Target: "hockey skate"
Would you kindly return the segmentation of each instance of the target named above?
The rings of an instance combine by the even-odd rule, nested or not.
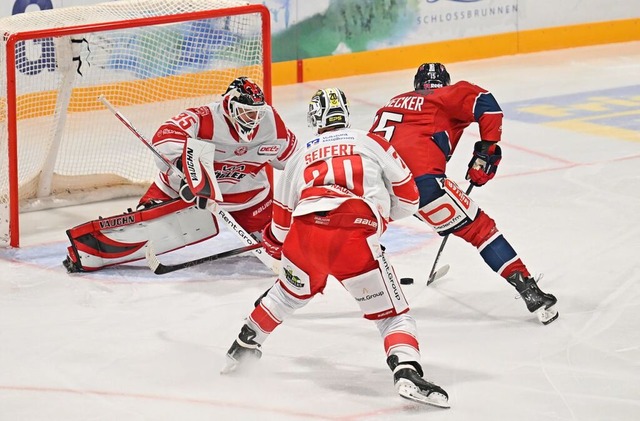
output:
[[[393,371],[395,387],[401,397],[415,402],[432,405],[443,408],[449,408],[448,395],[442,388],[434,384],[423,379],[423,372],[419,363],[411,361],[407,362],[399,363],[397,355],[392,355],[387,358],[387,364]]]
[[[524,278],[521,272],[515,272],[507,278],[508,282],[515,287],[518,292],[525,302],[529,311],[535,314],[542,324],[546,325],[557,319],[559,315],[555,307],[557,301],[556,297],[551,294],[545,293],[540,290],[536,282],[532,277]]]
[[[221,374],[227,374],[236,371],[242,363],[246,363],[260,359],[262,355],[262,351],[260,349],[260,345],[253,340],[256,335],[255,331],[245,324],[242,328],[238,338],[233,343],[226,355],[226,366],[221,370]]]

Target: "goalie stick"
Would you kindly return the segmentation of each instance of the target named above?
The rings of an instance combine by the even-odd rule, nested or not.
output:
[[[448,264],[445,265],[436,270],[436,267],[450,234],[447,234],[444,238],[440,246],[435,259],[428,278],[426,285],[428,286],[438,279],[444,276],[448,271],[450,267]],[[468,196],[473,188],[473,184],[470,184],[465,193]]]
[[[155,253],[152,243],[148,241],[146,251],[146,257],[147,263],[150,268],[156,275],[160,275],[195,266],[204,263],[216,260],[241,254],[262,247],[262,243],[258,243],[241,247],[227,251],[177,264],[169,265],[162,264]]]
[[[214,201],[215,212],[223,221],[243,242],[249,246],[259,245],[251,250],[256,257],[276,274],[280,274],[279,262],[267,255],[265,251],[260,246],[261,244],[252,236],[241,227],[229,213],[223,209]],[[99,95],[98,100],[104,104],[148,149],[175,173],[180,175],[184,178],[184,173],[179,169],[158,151],[130,122],[127,118],[110,103],[104,95]]]

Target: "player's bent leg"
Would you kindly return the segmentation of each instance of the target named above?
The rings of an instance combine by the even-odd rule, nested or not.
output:
[[[165,203],[146,209],[91,221],[68,230],[67,235],[71,243],[68,249],[68,255],[63,263],[69,272],[94,271],[106,267],[145,259],[145,247],[148,241],[152,241],[157,254],[161,254],[209,239],[218,234],[218,226],[214,216],[208,211],[198,209],[178,198]]]
[[[251,313],[236,339],[231,346],[227,353],[226,365],[220,373],[225,374],[235,371],[240,367],[260,358],[262,354],[261,347],[271,333],[291,314],[308,303],[310,299],[301,299],[292,295],[283,287],[281,283],[277,282],[260,301]]]
[[[481,256],[487,265],[495,272],[506,278],[517,270],[526,276],[530,275],[526,267],[517,254],[511,245],[500,232],[496,226],[495,221],[484,212],[480,210],[477,217],[464,226],[453,232],[455,236],[459,237],[477,248]]]
[[[488,266],[507,280],[510,284],[514,286],[525,302],[529,311],[536,314],[543,324],[547,324],[557,319],[558,314],[554,307],[557,301],[553,295],[542,292],[524,264],[510,244],[498,230],[493,220],[481,210],[477,217],[470,224],[452,233],[478,248],[481,256]]]

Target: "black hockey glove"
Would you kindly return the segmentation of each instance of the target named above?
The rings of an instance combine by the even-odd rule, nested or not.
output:
[[[475,143],[473,156],[468,165],[468,170],[465,178],[470,181],[472,185],[480,187],[485,184],[494,177],[502,157],[500,146],[495,142],[481,140]]]

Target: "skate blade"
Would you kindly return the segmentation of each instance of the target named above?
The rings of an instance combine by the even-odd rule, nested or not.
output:
[[[396,388],[401,397],[418,403],[427,404],[443,408],[451,408],[448,402],[448,398],[440,393],[433,392],[427,396],[427,395],[420,391],[420,389],[411,382],[407,381],[399,380],[396,386]]]
[[[237,370],[238,363],[239,362],[228,355],[226,357],[226,364],[219,373],[223,375],[231,373]]]
[[[557,319],[559,315],[558,311],[557,311],[554,306],[547,308],[542,308],[536,311],[536,314],[540,322],[545,325],[549,324]]]

